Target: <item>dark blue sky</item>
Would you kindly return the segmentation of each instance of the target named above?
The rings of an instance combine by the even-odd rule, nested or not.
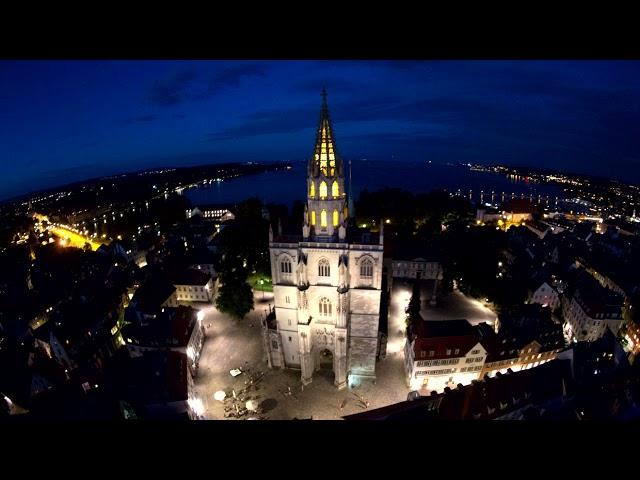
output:
[[[397,161],[430,159],[435,162],[491,162],[549,167],[624,178],[640,183],[640,62],[584,61],[94,61],[0,62],[0,162],[4,168],[0,181],[0,198],[85,178],[157,166],[244,160],[304,160],[311,154],[320,101],[319,91],[326,84],[339,149],[344,158],[392,159]]]

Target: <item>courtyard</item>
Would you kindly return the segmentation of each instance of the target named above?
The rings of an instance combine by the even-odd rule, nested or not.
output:
[[[262,375],[255,388],[248,395],[261,406],[261,418],[276,420],[302,419],[335,420],[347,415],[392,404],[406,400],[409,389],[405,383],[404,362],[404,340],[405,316],[404,312],[411,290],[410,284],[396,282],[393,288],[389,311],[388,341],[386,357],[376,363],[376,381],[352,379],[349,387],[338,391],[333,384],[333,373],[323,369],[315,374],[312,383],[303,387],[300,380],[300,372],[295,370],[269,369],[263,349],[261,321],[273,300],[273,293],[255,292],[255,308],[243,320],[235,320],[221,313],[213,306],[204,307],[205,341],[201,355],[194,388],[205,409],[204,418],[214,420],[225,419],[224,403],[213,398],[215,392],[222,390],[229,396],[239,392],[247,386],[250,374],[254,375],[258,373]],[[424,317],[428,320],[442,320],[467,318],[473,323],[484,321],[491,322],[495,320],[495,314],[481,304],[456,291],[433,308],[429,306],[423,295]],[[240,369],[244,372],[234,378],[230,373],[231,369]]]

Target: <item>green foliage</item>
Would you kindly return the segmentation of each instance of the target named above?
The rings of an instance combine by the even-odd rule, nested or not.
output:
[[[182,195],[171,193],[163,203],[153,203],[149,212],[153,215],[151,218],[157,218],[161,227],[165,228],[179,222],[184,221],[185,216],[185,212],[191,205],[188,199]]]
[[[499,289],[496,277],[497,273],[497,265],[501,258],[501,252],[506,246],[506,240],[504,232],[490,228],[455,228],[442,233],[442,263],[446,281],[462,278],[460,287],[462,291],[474,297],[494,299]]]
[[[265,275],[256,273],[251,275],[250,275],[247,281],[252,289],[256,291],[273,292],[272,280],[270,275]]]
[[[412,294],[406,311],[409,318],[417,317],[420,313],[421,308],[420,287],[420,281],[416,280],[414,284]]]
[[[256,199],[249,199],[238,206],[238,213],[235,220],[218,234],[219,245],[229,265],[228,272],[239,264],[246,265],[246,269],[251,272],[255,271],[270,276],[270,270],[268,248],[268,236],[269,222],[262,217],[262,203]]]
[[[230,315],[235,318],[241,319],[254,308],[254,302],[253,293],[250,286],[245,281],[241,282],[236,282],[232,281],[223,284],[220,288],[216,301],[216,307],[222,312]]]
[[[429,193],[415,195],[410,192],[397,188],[388,188],[372,192],[365,190],[361,193],[356,205],[357,223],[362,224],[378,223],[382,219],[389,219],[396,237],[400,240],[405,240],[411,238],[421,241],[428,241],[439,234],[442,230],[442,226],[458,223],[467,224],[473,217],[472,205],[463,197],[452,197],[448,192],[436,190]]]

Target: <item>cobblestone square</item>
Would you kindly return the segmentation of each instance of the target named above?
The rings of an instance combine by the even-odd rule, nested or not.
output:
[[[314,375],[313,382],[303,388],[300,379],[300,372],[296,370],[269,369],[263,347],[260,319],[273,299],[273,294],[257,292],[255,296],[255,309],[242,320],[235,320],[219,312],[212,306],[205,307],[205,321],[206,338],[200,360],[198,374],[195,380],[195,389],[205,408],[205,418],[213,420],[225,419],[223,402],[215,400],[213,396],[216,391],[223,390],[229,395],[245,388],[248,379],[247,370],[265,374],[258,383],[258,390],[249,393],[253,400],[259,403],[264,411],[262,418],[279,420],[302,419],[336,420],[345,415],[360,412],[366,408],[361,399],[372,409],[406,400],[409,389],[405,382],[404,363],[404,310],[411,292],[411,282],[395,282],[391,298],[386,358],[376,363],[376,381],[366,380],[342,390],[337,390],[333,384],[333,372],[321,370]],[[423,297],[423,317],[428,320],[444,320],[460,318],[468,318],[473,324],[483,321],[494,322],[495,314],[479,302],[468,298],[456,290],[435,307],[429,307],[425,299],[429,298],[426,287]],[[235,368],[244,369],[245,373],[233,378],[229,371]],[[250,418],[250,413],[242,418]]]

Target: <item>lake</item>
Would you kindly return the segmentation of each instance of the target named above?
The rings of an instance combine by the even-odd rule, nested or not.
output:
[[[352,185],[354,202],[363,189],[375,190],[387,187],[399,187],[415,193],[425,193],[435,189],[444,189],[455,193],[458,189],[468,198],[469,190],[473,191],[473,200],[479,200],[481,190],[484,190],[484,202],[491,201],[491,190],[496,191],[496,201],[504,191],[508,197],[512,192],[518,196],[523,193],[527,196],[532,195],[535,199],[539,195],[552,197],[561,196],[563,190],[555,185],[512,180],[506,176],[488,172],[472,171],[465,167],[451,165],[431,164],[424,162],[403,162],[358,160],[352,162]],[[292,205],[295,200],[306,200],[306,163],[293,163],[292,169],[242,177],[186,190],[185,195],[195,204],[237,203],[253,196],[259,198],[264,202]],[[346,181],[348,189],[348,171]]]

